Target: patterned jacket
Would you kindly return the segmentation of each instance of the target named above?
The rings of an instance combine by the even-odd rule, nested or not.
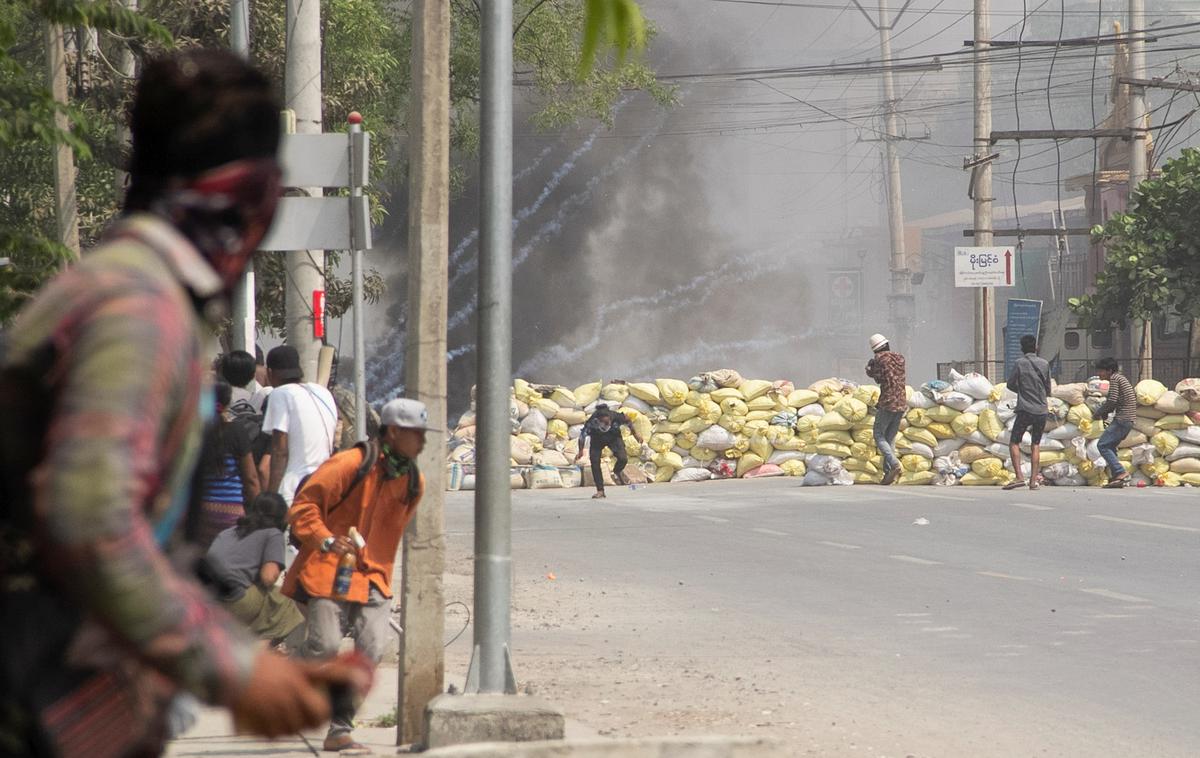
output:
[[[218,312],[220,280],[191,244],[172,227],[150,215],[133,215],[115,224],[103,244],[46,286],[19,316],[9,333],[2,365],[6,379],[23,376],[35,402],[3,392],[4,437],[12,438],[12,420],[24,415],[26,460],[6,444],[4,466],[8,486],[0,516],[0,571],[5,643],[0,648],[0,752],[100,756],[152,753],[161,747],[166,702],[181,688],[209,702],[224,702],[249,674],[256,653],[252,637],[208,599],[206,591],[167,557],[182,539],[205,419],[213,413],[203,354]]]
[[[903,355],[890,351],[883,351],[869,361],[865,370],[868,376],[876,381],[880,387],[880,397],[876,407],[893,412],[901,412],[907,409],[905,359]]]

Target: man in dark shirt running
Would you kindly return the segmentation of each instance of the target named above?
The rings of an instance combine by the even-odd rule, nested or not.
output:
[[[1013,490],[1025,485],[1021,463],[1020,444],[1026,431],[1031,435],[1031,466],[1028,487],[1032,490],[1039,489],[1040,453],[1040,443],[1045,430],[1048,413],[1047,399],[1052,389],[1048,362],[1036,354],[1037,344],[1035,335],[1023,335],[1020,341],[1023,356],[1015,361],[1012,372],[1008,379],[1007,387],[1018,395],[1014,425],[1010,435],[1010,454],[1016,478],[1002,489]]]
[[[625,414],[613,411],[606,404],[599,404],[590,418],[585,422],[578,441],[579,448],[575,461],[578,462],[583,456],[585,443],[590,439],[590,457],[591,469],[596,488],[593,500],[606,498],[601,463],[602,454],[605,446],[611,451],[616,461],[613,470],[613,478],[619,484],[627,484],[628,480],[622,472],[627,464],[627,455],[621,433],[620,428],[627,425],[639,443],[644,442],[637,434],[630,420]]]
[[[1119,461],[1116,452],[1118,447],[1132,429],[1136,416],[1137,401],[1135,391],[1129,379],[1119,372],[1119,365],[1114,358],[1102,358],[1096,363],[1097,373],[1101,379],[1109,382],[1109,391],[1105,401],[1094,417],[1097,421],[1104,421],[1110,413],[1115,412],[1115,416],[1102,435],[1098,443],[1099,452],[1107,463],[1109,476],[1108,488],[1122,488],[1127,483],[1129,475]]]

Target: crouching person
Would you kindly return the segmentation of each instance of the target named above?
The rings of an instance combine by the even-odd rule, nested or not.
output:
[[[299,645],[304,618],[293,600],[283,595],[275,585],[284,567],[285,544],[283,532],[289,507],[279,493],[270,492],[258,495],[250,504],[245,515],[239,519],[237,525],[218,533],[207,553],[207,563],[220,590],[220,599],[228,611],[255,634],[276,644],[287,640],[289,649]]]
[[[297,493],[288,516],[292,531],[302,544],[298,556],[286,575],[283,592],[306,607],[307,633],[301,652],[309,658],[333,658],[337,653],[342,637],[343,619],[351,630],[357,651],[375,666],[384,653],[392,604],[393,569],[402,534],[423,495],[424,481],[414,462],[426,443],[427,412],[423,403],[408,399],[395,399],[385,405],[380,416],[379,439],[336,454],[312,474]],[[336,706],[323,748],[328,751],[362,750],[352,735],[354,710],[347,706]],[[348,581],[337,582],[339,563],[345,555],[353,559],[353,569]],[[352,539],[352,528],[361,539]]]

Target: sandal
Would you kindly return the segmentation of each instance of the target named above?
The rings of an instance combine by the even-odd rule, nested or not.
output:
[[[1105,484],[1103,488],[1117,489],[1125,487],[1129,476],[1124,476],[1111,480]]]
[[[1008,491],[1014,490],[1026,486],[1026,482],[1023,480],[1015,480],[1007,484],[1002,487],[1003,490]]]

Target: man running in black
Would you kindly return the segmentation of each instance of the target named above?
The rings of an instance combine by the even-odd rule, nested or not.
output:
[[[599,404],[590,418],[585,422],[578,441],[579,450],[575,460],[577,463],[583,456],[585,443],[590,439],[590,457],[591,469],[597,492],[593,495],[593,499],[605,499],[603,473],[601,467],[601,458],[606,446],[614,455],[616,462],[613,469],[613,479],[620,484],[628,484],[628,479],[622,474],[628,460],[620,429],[621,426],[628,426],[640,443],[644,441],[638,437],[629,418],[622,413],[615,412],[604,404]]]

